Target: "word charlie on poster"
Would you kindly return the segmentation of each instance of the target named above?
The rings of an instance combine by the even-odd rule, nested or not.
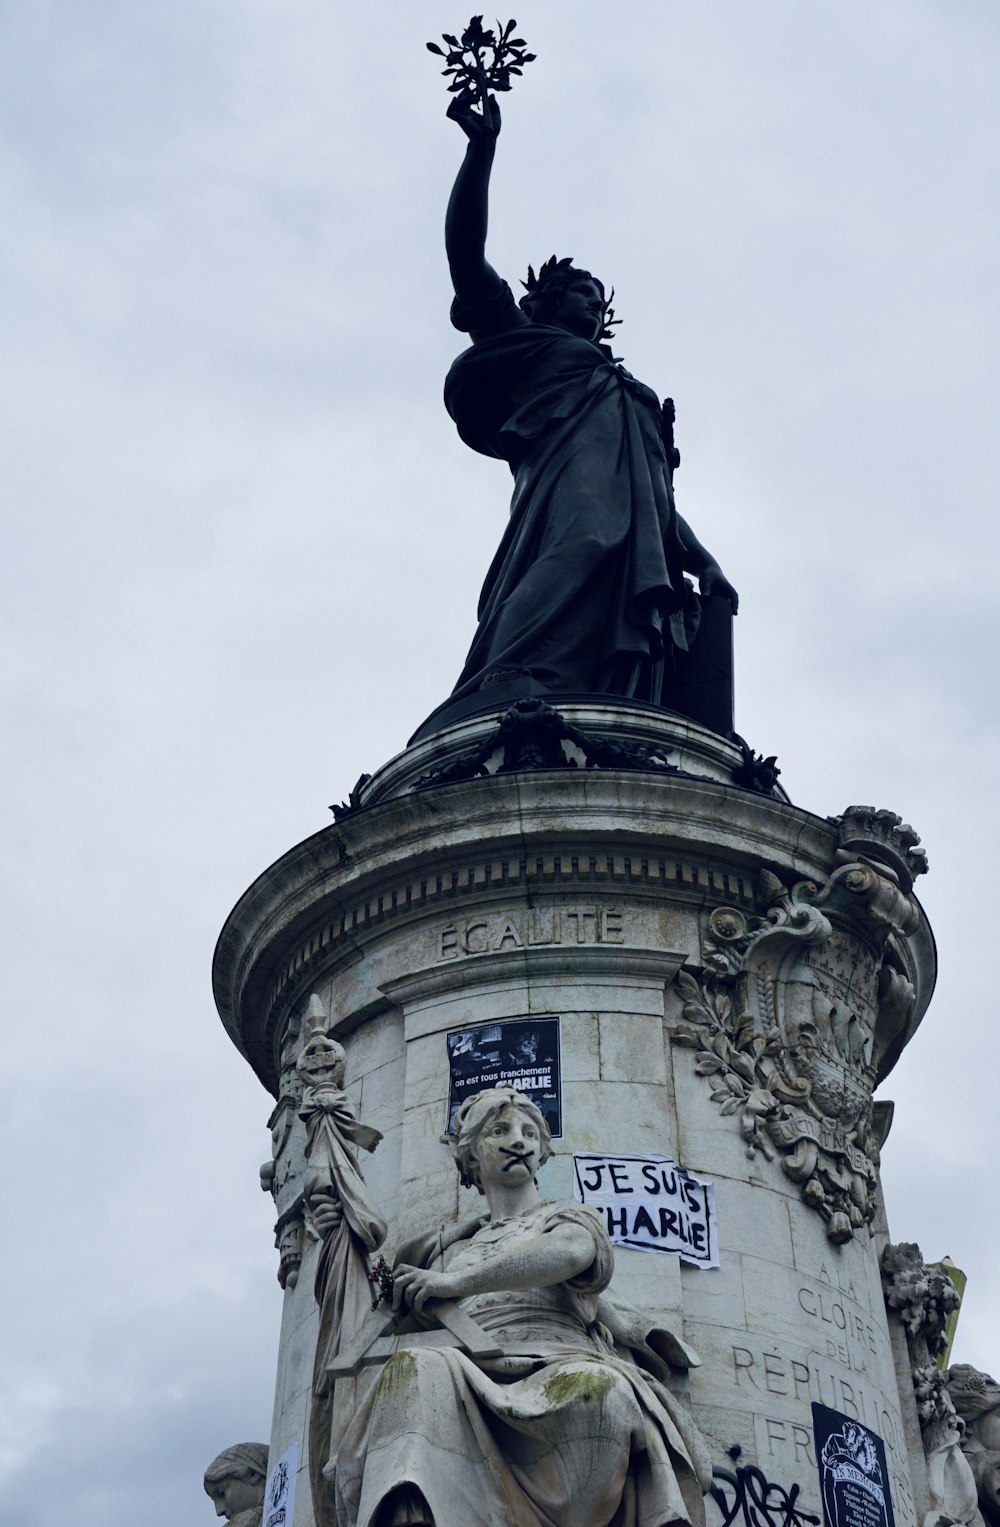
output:
[[[612,1243],[637,1250],[672,1253],[695,1265],[712,1268],[719,1265],[713,1184],[699,1180],[669,1157],[656,1155],[614,1155],[574,1153],[574,1200],[595,1207],[603,1216]]]

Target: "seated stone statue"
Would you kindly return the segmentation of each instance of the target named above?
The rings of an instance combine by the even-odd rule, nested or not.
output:
[[[217,1516],[225,1516],[230,1527],[260,1527],[268,1466],[268,1445],[260,1443],[245,1443],[228,1448],[216,1457],[205,1472],[204,1487],[215,1506]]]
[[[458,1346],[399,1346],[367,1388],[326,1477],[332,1478],[339,1527],[513,1527],[663,1527],[674,1522],[700,1527],[711,1470],[702,1440],[688,1414],[662,1383],[669,1361],[684,1368],[698,1361],[680,1341],[607,1295],[614,1255],[602,1221],[589,1207],[543,1201],[535,1178],[552,1151],[549,1130],[535,1105],[509,1087],[476,1093],[456,1115],[452,1148],[463,1184],[476,1186],[487,1199],[489,1215],[419,1237],[401,1249],[394,1275],[393,1301],[399,1311],[433,1318],[434,1300],[453,1300],[493,1339],[503,1356],[477,1362]]]

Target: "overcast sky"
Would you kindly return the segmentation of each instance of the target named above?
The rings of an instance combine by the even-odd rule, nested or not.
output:
[[[454,683],[473,629],[476,595],[508,512],[506,469],[463,449],[440,403],[441,378],[463,341],[450,329],[441,219],[463,143],[424,41],[468,18],[420,0],[351,7],[329,0],[7,0],[0,4],[0,486],[3,495],[4,917],[3,1129],[7,1249],[0,1265],[0,1515],[21,1527],[186,1527],[213,1521],[200,1473],[222,1446],[268,1436],[280,1305],[270,1203],[256,1182],[271,1101],[225,1037],[210,998],[211,948],[231,905],[265,865],[329,820],[327,806],[394,753]],[[995,902],[998,617],[1000,13],[994,0],[627,0],[518,0],[517,19],[538,59],[505,102],[489,254],[512,281],[553,252],[572,255],[617,288],[618,348],[633,372],[677,400],[680,507],[739,587],[737,726],[758,750],[777,753],[793,801],[824,816],[858,801],[896,809],[922,833],[932,871],[919,888],[939,941],[941,980],[927,1020],[884,1090],[898,1105],[884,1170],[893,1235],[954,1258],[971,1276],[955,1355],[1000,1374]]]

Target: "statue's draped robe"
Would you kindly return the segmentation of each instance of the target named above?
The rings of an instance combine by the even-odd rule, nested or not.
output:
[[[600,1296],[612,1276],[613,1256],[603,1224],[589,1207],[543,1203],[528,1213],[474,1228],[443,1252],[449,1271],[516,1250],[518,1240],[548,1232],[567,1222],[585,1228],[594,1245],[594,1260],[580,1275],[552,1287],[483,1294],[461,1300],[461,1305],[504,1350],[504,1358],[478,1363],[455,1347],[399,1350],[382,1368],[379,1386],[364,1397],[342,1444],[335,1476],[338,1527],[372,1527],[381,1503],[398,1485],[411,1484],[424,1494],[438,1527],[653,1527],[676,1522],[703,1527],[703,1496],[711,1471],[697,1430],[665,1387],[614,1344]],[[426,1236],[404,1248],[399,1258],[417,1266],[437,1261],[445,1242]]]
[[[343,1210],[342,1222],[323,1240],[314,1285],[320,1316],[314,1371],[309,1446],[314,1502],[327,1496],[320,1476],[353,1415],[358,1401],[359,1380],[343,1378],[332,1385],[325,1369],[354,1340],[371,1311],[370,1256],[384,1241],[388,1227],[365,1184],[352,1147],[369,1148],[379,1133],[358,1122],[349,1096],[337,1088],[306,1089],[301,1112],[308,1131],[306,1197],[327,1189],[339,1199]],[[334,1519],[332,1508],[318,1527],[331,1527]]]
[[[463,440],[477,451],[507,460],[516,478],[509,524],[483,586],[476,634],[452,699],[476,693],[491,676],[526,670],[545,693],[614,693],[669,706],[673,648],[685,650],[697,619],[697,600],[683,577],[674,505],[656,395],[615,363],[608,348],[555,327],[529,322],[504,284],[488,301],[453,312],[455,325],[471,333],[476,343],[455,360],[445,383],[445,402]]]

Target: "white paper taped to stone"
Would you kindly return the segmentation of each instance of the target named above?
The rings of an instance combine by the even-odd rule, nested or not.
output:
[[[294,1514],[295,1490],[299,1448],[297,1443],[291,1446],[269,1470],[265,1490],[262,1527],[291,1527]]]
[[[719,1267],[714,1185],[697,1179],[668,1156],[574,1153],[574,1199],[591,1206],[603,1215],[611,1242],[635,1250],[675,1253],[687,1262],[703,1267]]]

